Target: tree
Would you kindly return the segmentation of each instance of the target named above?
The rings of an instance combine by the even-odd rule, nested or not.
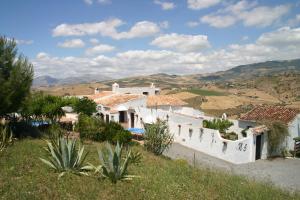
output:
[[[158,120],[157,121],[157,122],[153,124],[145,124],[145,141],[144,145],[147,150],[152,152],[156,155],[161,155],[164,151],[170,147],[173,141],[173,135],[170,134],[168,125],[166,121]]]
[[[33,77],[33,67],[24,56],[18,54],[16,43],[14,40],[8,39],[0,35],[0,100],[0,116],[3,116],[9,113],[17,112],[21,105],[23,101],[30,92],[30,88],[32,83]]]
[[[75,112],[83,114],[90,116],[94,113],[96,112],[96,103],[92,100],[89,99],[85,97],[80,99],[79,98],[76,102],[75,100],[74,110]]]

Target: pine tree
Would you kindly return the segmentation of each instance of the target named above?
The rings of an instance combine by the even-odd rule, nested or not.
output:
[[[30,88],[32,83],[33,77],[33,68],[32,64],[28,62],[27,58],[20,54],[18,54],[17,46],[15,41],[2,36],[0,36],[0,117],[13,112],[17,112],[26,96],[30,93]]]

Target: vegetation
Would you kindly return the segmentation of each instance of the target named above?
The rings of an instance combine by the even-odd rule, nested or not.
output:
[[[18,50],[15,41],[4,37],[0,36],[0,100],[0,117],[5,115],[9,113],[17,112],[21,106],[23,101],[29,93],[32,82],[33,76],[33,67],[24,56],[18,54]]]
[[[7,151],[2,152],[0,159],[1,172],[0,175],[0,195],[2,199],[10,200],[11,199],[109,199],[184,199],[229,199],[234,200],[242,199],[261,200],[270,199],[275,200],[288,199],[292,200],[300,199],[299,193],[293,194],[281,190],[268,183],[259,183],[237,176],[233,176],[223,172],[213,171],[203,168],[198,169],[190,166],[184,161],[180,160],[172,160],[149,153],[139,146],[133,146],[132,151],[140,151],[144,158],[140,166],[132,165],[128,165],[128,171],[141,176],[133,181],[125,182],[118,182],[113,186],[109,181],[99,180],[86,176],[79,176],[71,174],[58,180],[57,175],[48,167],[43,163],[38,161],[38,157],[44,154],[43,148],[45,144],[44,140],[34,139],[17,140]],[[86,161],[90,163],[95,163],[99,162],[96,148],[104,144],[94,143],[85,146],[85,150],[89,151]]]
[[[96,112],[96,103],[92,100],[89,99],[85,97],[83,98],[78,99],[77,97],[73,105],[74,109],[75,112],[77,113],[84,114],[88,116],[90,116],[94,113]]]
[[[161,120],[157,120],[157,122],[153,124],[145,124],[145,141],[144,145],[147,150],[155,154],[156,155],[160,155],[166,150],[170,147],[173,141],[173,135],[170,134],[168,125],[166,121]]]
[[[61,117],[65,115],[65,113],[62,108],[62,107],[66,105],[67,103],[63,98],[58,96],[46,95],[42,93],[38,92],[40,93],[34,93],[28,98],[26,100],[21,111],[22,116],[28,121],[32,120],[37,121],[42,121],[47,120],[52,122],[53,123],[57,122]]]
[[[40,158],[43,163],[44,163],[53,169],[58,172],[60,172],[59,177],[63,176],[65,173],[70,172],[74,173],[79,174],[87,175],[86,170],[90,169],[89,166],[85,165],[84,164],[87,154],[88,153],[84,153],[84,148],[77,144],[77,141],[74,139],[66,139],[62,137],[55,139],[50,140],[52,141],[47,141],[47,147],[45,148],[47,155],[48,153],[48,158],[46,159]]]
[[[229,140],[237,140],[238,139],[238,135],[234,132],[228,132],[224,133],[222,137]]]
[[[111,146],[108,142],[105,148],[99,151],[98,150],[99,157],[101,164],[100,166],[96,168],[96,171],[101,173],[102,176],[109,179],[112,183],[116,184],[119,180],[131,180],[136,176],[130,175],[128,175],[128,173],[127,169],[130,162],[131,150],[127,151],[123,163],[122,160],[122,145],[120,146],[118,142],[117,144],[114,151],[112,150]]]
[[[268,129],[268,147],[269,155],[279,154],[278,153],[279,149],[283,141],[285,141],[286,137],[289,135],[287,126],[283,123],[278,121],[271,122],[273,121],[264,121],[266,122],[262,122],[262,124],[266,125]]]
[[[12,137],[13,135],[11,131],[7,126],[4,127],[0,126],[0,152],[1,152],[7,147],[13,143],[13,139]]]
[[[99,119],[95,117],[90,117],[86,115],[80,113],[78,121],[75,128],[79,133],[80,131],[80,138],[85,139],[97,141],[108,141],[115,144],[116,144],[118,140],[121,144],[126,144],[130,142],[132,138],[132,137],[131,133],[123,128],[119,123],[113,122],[106,123],[100,119]]]
[[[219,130],[220,133],[225,133],[233,124],[232,122],[228,120],[218,119],[215,119],[211,120],[203,120],[203,127],[206,128],[212,129]]]

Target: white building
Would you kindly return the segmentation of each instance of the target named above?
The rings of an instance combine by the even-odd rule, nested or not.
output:
[[[121,88],[115,83],[112,87],[112,91],[102,91],[96,90],[94,95],[88,95],[87,97],[93,100],[97,103],[97,115],[107,122],[112,121],[118,122],[125,128],[143,128],[144,123],[153,123],[158,119],[167,120],[171,134],[173,134],[175,142],[210,155],[236,164],[253,162],[257,159],[263,159],[267,157],[267,137],[260,138],[266,130],[264,127],[260,127],[250,128],[247,132],[247,137],[241,136],[240,132],[244,129],[237,120],[230,120],[235,124],[229,129],[239,134],[238,140],[233,141],[222,138],[218,130],[208,129],[203,127],[203,120],[210,120],[213,118],[207,116],[202,112],[189,107],[185,107],[186,103],[169,95],[158,95],[160,90],[152,85],[149,87]],[[259,139],[261,145],[256,145]]]
[[[240,126],[246,127],[250,126],[251,127],[255,126],[258,122],[260,122],[264,120],[274,121],[278,121],[282,122],[288,126],[288,129],[289,135],[285,141],[283,141],[282,146],[283,148],[287,148],[289,150],[294,150],[294,142],[293,138],[298,137],[300,136],[300,111],[295,109],[283,107],[281,106],[272,106],[268,105],[268,106],[264,105],[266,106],[257,106],[253,109],[241,117],[240,124]]]

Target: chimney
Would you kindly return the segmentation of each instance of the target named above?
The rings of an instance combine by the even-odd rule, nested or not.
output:
[[[113,93],[117,93],[119,88],[119,84],[115,83],[112,85],[112,91]]]
[[[99,88],[95,88],[94,93],[95,94],[99,94],[100,93],[100,89]]]

